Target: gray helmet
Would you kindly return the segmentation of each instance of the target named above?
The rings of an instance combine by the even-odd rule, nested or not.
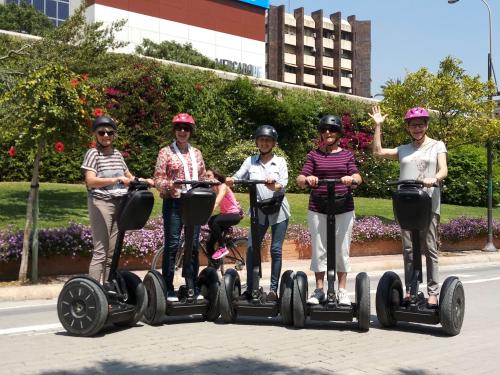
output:
[[[324,115],[320,120],[317,127],[318,131],[320,131],[324,129],[328,129],[331,131],[338,132],[342,134],[343,134],[343,126],[340,117],[333,115]]]
[[[255,139],[262,136],[266,136],[271,137],[276,143],[278,138],[278,134],[274,127],[270,125],[263,125],[259,127],[258,127],[255,133]]]
[[[104,126],[108,126],[116,130],[117,128],[115,121],[111,118],[107,116],[100,116],[94,119],[92,126],[92,132],[95,132],[99,127]]]

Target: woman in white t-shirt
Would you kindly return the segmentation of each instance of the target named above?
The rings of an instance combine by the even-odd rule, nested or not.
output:
[[[439,290],[438,267],[437,229],[440,216],[440,189],[432,187],[434,183],[438,183],[446,177],[448,172],[447,163],[447,151],[444,142],[427,137],[429,114],[426,109],[419,107],[412,108],[405,115],[405,127],[411,138],[411,143],[401,145],[395,148],[382,148],[381,141],[381,126],[388,115],[382,115],[379,106],[373,106],[370,116],[375,123],[374,143],[373,152],[375,156],[400,161],[400,180],[410,179],[421,180],[432,199],[432,208],[433,216],[428,229],[421,232],[421,241],[424,245],[422,251],[426,256],[428,303],[429,307],[437,307]],[[402,230],[402,239],[405,270],[406,298],[409,297],[410,284],[413,267],[413,253],[410,231]]]

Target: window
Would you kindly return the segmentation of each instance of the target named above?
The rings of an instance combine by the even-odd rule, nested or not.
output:
[[[34,0],[33,3],[34,8],[39,11],[42,12],[44,12],[45,8],[45,0]]]
[[[67,3],[59,2],[58,5],[58,19],[60,20],[64,20],[68,18],[69,14],[69,4]]]
[[[69,16],[69,0],[6,0],[6,4],[14,3],[19,5],[23,1],[24,1],[31,5],[37,10],[43,13],[48,16],[52,23],[56,26],[61,25]]]

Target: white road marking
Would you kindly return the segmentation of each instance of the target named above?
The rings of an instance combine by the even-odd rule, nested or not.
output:
[[[45,304],[27,305],[23,305],[6,307],[2,307],[1,306],[0,311],[5,310],[17,309],[26,308],[31,308],[47,306],[55,306],[58,304],[54,303],[49,303],[51,304]]]
[[[0,335],[20,334],[21,333],[35,332],[51,330],[57,329],[61,329],[63,328],[61,324],[59,323],[55,323],[51,324],[37,325],[30,326],[20,327],[5,329],[0,329]]]

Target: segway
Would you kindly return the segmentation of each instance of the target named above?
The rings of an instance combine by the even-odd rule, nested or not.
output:
[[[304,328],[307,316],[312,320],[325,321],[341,321],[352,322],[356,317],[360,331],[368,331],[370,322],[370,281],[368,275],[364,272],[357,274],[355,282],[355,302],[349,306],[341,305],[337,302],[335,290],[336,264],[336,255],[335,202],[335,185],[342,182],[340,179],[318,179],[318,185],[327,185],[327,276],[328,288],[325,300],[316,305],[307,305],[308,285],[307,276],[303,271],[298,271],[295,275],[293,282],[293,323],[296,328]]]
[[[421,249],[419,232],[429,227],[432,214],[432,199],[423,189],[423,182],[416,180],[399,180],[387,184],[400,186],[392,195],[394,215],[401,229],[411,231],[413,254],[413,270],[411,280],[410,298],[406,302],[403,298],[402,282],[397,274],[391,271],[385,272],[378,284],[376,295],[376,309],[378,320],[383,327],[394,327],[398,321],[414,322],[435,325],[441,323],[443,329],[448,335],[455,336],[460,332],[464,317],[465,307],[465,297],[462,282],[455,276],[447,277],[442,285],[438,308],[431,308],[427,306],[427,300],[419,289],[419,285],[422,281],[422,272]]]
[[[261,266],[261,241],[258,241],[258,224],[257,189],[257,184],[266,184],[265,180],[240,180],[234,182],[248,187],[250,198],[250,210],[252,245],[252,282],[251,299],[245,299],[241,298],[241,282],[238,272],[234,269],[229,269],[225,272],[222,284],[219,290],[219,303],[221,318],[223,322],[232,323],[236,321],[237,316],[274,317],[281,313],[282,320],[285,325],[292,325],[292,319],[291,303],[292,295],[292,285],[293,271],[288,270],[283,273],[280,280],[279,291],[279,295],[277,301],[267,301],[267,295],[259,285],[260,279],[262,277]]]
[[[146,275],[143,282],[147,291],[148,299],[147,307],[142,320],[151,325],[161,324],[165,316],[171,316],[202,315],[205,320],[215,321],[219,317],[218,306],[218,291],[220,283],[216,269],[211,267],[203,268],[195,283],[196,277],[191,264],[194,232],[195,226],[206,224],[212,212],[215,203],[216,195],[210,187],[220,182],[196,181],[175,181],[175,184],[192,185],[191,189],[181,194],[181,214],[184,225],[185,241],[182,275],[185,279],[185,285],[180,286],[176,293],[179,301],[168,301],[166,297],[167,287],[163,276],[157,270],[150,270]],[[201,296],[205,297],[201,300],[196,298],[195,288],[199,288]]]
[[[123,197],[117,214],[118,235],[107,282],[102,285],[96,280],[89,276],[84,275],[72,277],[64,285],[58,299],[57,308],[59,320],[65,329],[72,334],[80,336],[91,336],[97,333],[108,323],[112,323],[122,326],[133,326],[140,320],[147,306],[147,295],[143,284],[138,276],[131,272],[117,270],[122,249],[126,230],[137,230],[143,228],[151,213],[154,203],[154,194],[147,190],[149,185],[145,182],[141,182],[137,180],[130,183],[127,195]]]

